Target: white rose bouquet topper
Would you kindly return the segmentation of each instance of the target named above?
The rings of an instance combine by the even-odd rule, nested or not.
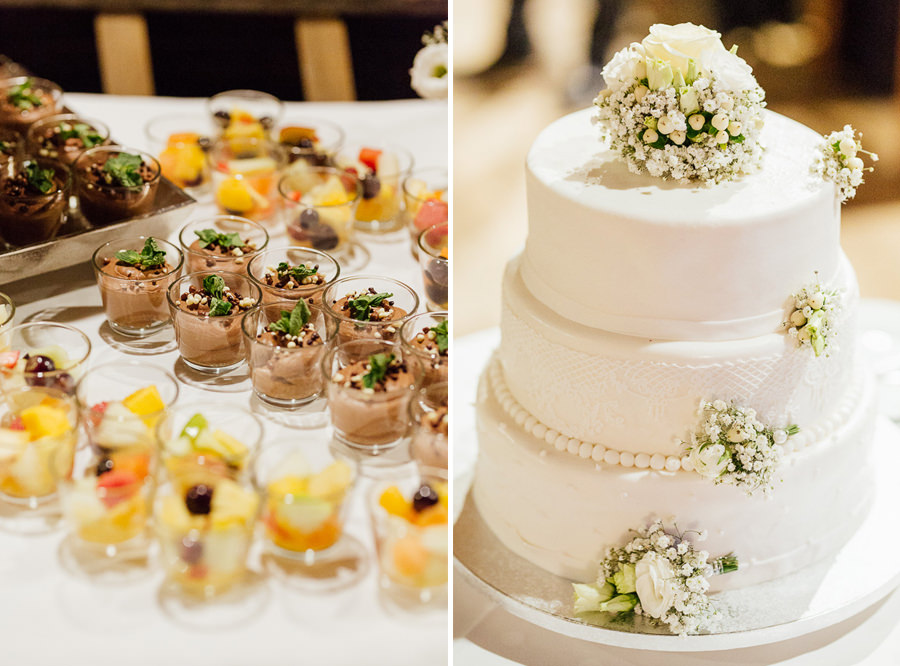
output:
[[[449,35],[447,21],[437,25],[432,32],[426,32],[422,38],[423,47],[417,53],[413,62],[413,67],[409,71],[411,78],[411,86],[420,97],[428,99],[444,99],[448,98],[449,74],[449,56],[448,39]]]
[[[736,46],[730,52],[724,48],[719,33],[689,22],[672,26],[660,24],[651,26],[650,33],[640,44],[634,43],[616,54],[602,72],[608,87],[595,98],[596,113],[594,119],[601,127],[605,138],[625,159],[631,171],[684,181],[724,181],[752,171],[760,164],[762,149],[759,143],[764,95],[746,62],[736,55]]]
[[[597,584],[573,584],[575,594],[574,609],[576,614],[599,612],[616,614],[633,613],[665,625],[675,634],[695,633],[712,614],[713,608],[707,594],[709,587],[708,577],[738,570],[738,558],[730,554],[709,562],[708,552],[696,549],[684,534],[671,534],[666,532],[661,522],[657,522],[646,528],[636,532],[636,536],[622,548],[610,548],[601,564]],[[695,533],[697,542],[705,539],[705,533]]]

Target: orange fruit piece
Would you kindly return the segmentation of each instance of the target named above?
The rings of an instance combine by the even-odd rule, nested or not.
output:
[[[394,545],[392,554],[394,565],[397,570],[402,576],[409,577],[414,577],[422,573],[428,565],[429,554],[427,549],[423,546],[420,540],[412,536],[405,536],[397,541]]]
[[[402,493],[397,486],[391,486],[382,493],[379,499],[379,503],[388,513],[402,518],[406,520],[410,520],[412,509],[411,505],[404,497]]]

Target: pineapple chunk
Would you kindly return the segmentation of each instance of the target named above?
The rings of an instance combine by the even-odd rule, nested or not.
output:
[[[122,404],[133,413],[139,416],[145,416],[165,410],[165,405],[155,385],[151,385],[140,389],[123,399]]]
[[[65,409],[43,404],[38,404],[22,410],[19,415],[26,430],[32,440],[39,439],[43,437],[56,437],[72,430],[72,426]]]
[[[345,493],[352,483],[353,475],[351,467],[344,461],[336,460],[320,472],[309,479],[309,495],[318,498],[332,498]]]
[[[254,492],[243,488],[238,484],[227,479],[222,479],[216,484],[212,498],[211,518],[213,527],[221,529],[237,525],[241,525],[251,522],[256,513],[258,506],[258,498]]]

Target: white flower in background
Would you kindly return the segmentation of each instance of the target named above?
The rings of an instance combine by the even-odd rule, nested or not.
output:
[[[640,560],[635,567],[635,587],[643,612],[651,617],[659,619],[671,608],[676,594],[676,584],[675,573],[670,562],[654,553],[650,553]]]
[[[704,447],[694,447],[690,453],[690,457],[694,470],[699,474],[705,478],[716,478],[720,476],[724,470],[730,458],[726,453],[725,447],[720,444],[714,444]]]
[[[673,72],[678,72],[687,80],[691,68],[690,61],[694,60],[694,68],[704,54],[719,51],[727,53],[721,41],[721,33],[690,23],[682,23],[677,25],[655,24],[650,27],[648,36],[644,38],[641,44],[647,56],[666,62],[670,65]]]
[[[835,131],[824,137],[812,166],[812,174],[833,182],[837,185],[838,196],[843,203],[855,196],[857,187],[863,183],[863,172],[875,170],[872,166],[866,167],[858,153],[867,154],[873,162],[878,161],[878,155],[862,149],[861,141],[862,135],[849,125],[845,125],[842,131]]]
[[[827,349],[834,349],[833,339],[842,305],[842,292],[838,290],[828,290],[815,280],[791,296],[792,303],[786,319],[782,325],[797,342],[798,346],[809,346],[818,357],[823,353],[828,354]]]
[[[433,32],[427,32],[422,36],[423,48],[419,50],[414,59],[412,69],[409,70],[411,78],[411,86],[420,97],[427,99],[444,99],[448,98],[449,78],[449,54],[447,25],[445,21],[443,24],[436,26]]]

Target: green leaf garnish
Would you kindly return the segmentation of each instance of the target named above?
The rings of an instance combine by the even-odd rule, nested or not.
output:
[[[193,232],[198,236],[202,249],[210,245],[214,244],[224,248],[244,247],[246,245],[237,232],[230,233],[226,234],[217,232],[212,229],[205,229]]]
[[[233,305],[228,301],[216,297],[212,297],[210,303],[209,316],[222,316],[230,314]]]
[[[43,105],[42,99],[32,91],[32,80],[29,76],[24,82],[13,87],[7,94],[7,99],[16,107],[21,110],[29,110]]]
[[[393,296],[393,293],[382,292],[375,294],[365,294],[352,299],[348,303],[351,313],[351,317],[359,321],[369,321],[371,309],[381,304],[384,300]]]
[[[438,325],[430,329],[435,333],[435,343],[436,341],[439,353],[445,353],[448,349],[448,320],[444,320]]]
[[[108,185],[116,185],[124,187],[139,187],[144,183],[139,171],[142,162],[140,155],[126,153],[118,153],[106,161],[103,167],[103,175]]]
[[[115,254],[116,259],[121,262],[130,265],[138,265],[144,269],[161,267],[165,265],[166,261],[166,252],[159,247],[153,237],[148,237],[140,253],[133,250],[124,250],[120,251]]]
[[[315,276],[318,272],[318,265],[310,267],[305,264],[300,264],[296,266],[292,267],[286,262],[280,262],[276,268],[279,278],[284,276],[286,274],[293,276],[297,281],[302,282],[304,278]]]
[[[379,353],[369,357],[370,370],[362,377],[362,383],[364,387],[372,389],[380,382],[384,380],[388,369],[391,363],[395,358],[394,354]]]
[[[224,292],[225,283],[223,278],[217,275],[209,275],[203,279],[202,285],[204,290],[214,298],[221,300]]]
[[[54,170],[49,168],[47,169],[42,168],[37,162],[31,161],[26,163],[24,170],[27,182],[31,188],[43,194],[47,194],[51,192],[55,189],[54,176]]]
[[[64,141],[72,138],[76,138],[80,139],[85,148],[88,149],[101,144],[104,139],[97,131],[90,126],[84,123],[76,123],[71,126],[71,129],[65,129],[65,124],[61,123],[60,128],[59,137]]]
[[[304,299],[300,299],[291,312],[281,310],[281,319],[268,325],[269,332],[281,332],[293,336],[298,335],[308,322],[311,316],[309,308]]]

